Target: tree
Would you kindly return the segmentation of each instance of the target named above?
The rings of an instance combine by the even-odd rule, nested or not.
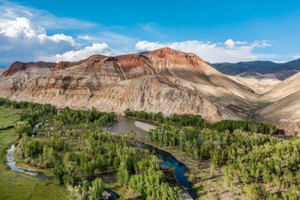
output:
[[[73,185],[75,184],[76,176],[76,164],[73,162],[68,162],[64,163],[64,172],[65,172],[63,177],[64,183],[68,184]]]
[[[106,156],[100,155],[97,157],[96,164],[96,166],[97,168],[100,172],[106,170],[107,168],[107,161],[105,157]]]
[[[18,134],[19,138],[21,137],[23,133],[25,133],[29,136],[32,132],[32,129],[28,121],[21,121],[17,122],[15,126],[16,130],[16,131]]]
[[[92,183],[92,187],[91,185],[89,192],[90,192],[90,198],[88,199],[93,200],[102,200],[106,199],[102,196],[102,192],[103,193],[105,189],[105,185],[101,178],[99,178],[95,179]]]
[[[96,166],[94,161],[92,160],[93,161],[86,162],[84,165],[84,170],[87,174],[89,177],[95,176],[94,175],[94,174]]]
[[[253,183],[254,184],[246,185],[245,187],[245,191],[246,189],[247,196],[249,200],[260,200],[267,199],[269,195],[269,191],[268,193],[265,189],[265,186],[263,184],[259,184]]]
[[[58,183],[63,184],[63,177],[64,173],[63,166],[59,163],[57,163],[54,168],[53,171],[55,178],[60,182]]]
[[[119,185],[123,186],[127,186],[129,181],[130,176],[127,168],[126,162],[121,162],[121,163],[118,170],[117,177],[117,181]]]

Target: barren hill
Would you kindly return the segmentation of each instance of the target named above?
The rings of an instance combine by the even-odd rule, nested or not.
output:
[[[233,78],[219,72],[194,54],[181,52],[168,48],[135,54],[110,57],[95,55],[79,62],[61,62],[55,65],[31,63],[35,67],[31,67],[27,64],[15,63],[4,71],[0,78],[0,96],[19,101],[30,101],[42,103],[50,103],[59,107],[69,106],[73,108],[88,109],[94,107],[103,111],[113,111],[121,113],[127,108],[152,112],[162,112],[167,115],[174,113],[182,113],[199,114],[211,122],[223,119],[248,119],[252,112],[252,108],[256,106],[256,99],[258,95],[242,81],[238,81]]]
[[[290,131],[294,130],[300,132],[300,76],[300,72],[291,77],[279,83],[274,87],[259,98],[259,100],[268,104],[257,112],[261,119],[269,122],[278,124],[282,128],[287,129]]]
[[[300,118],[300,72],[282,82],[275,78],[262,78],[258,79],[224,75],[194,54],[181,52],[168,48],[164,48],[153,51],[111,57],[100,55],[94,55],[84,60],[73,62],[45,63],[46,62],[28,63],[16,62],[0,73],[0,96],[19,101],[29,101],[43,103],[50,103],[59,107],[68,106],[72,108],[89,109],[94,107],[102,111],[113,111],[121,114],[125,109],[142,110],[149,112],[161,112],[167,115],[175,113],[185,113],[202,115],[206,119],[213,122],[224,119],[245,120],[251,119],[273,123],[284,129],[291,131],[292,129],[299,130]]]

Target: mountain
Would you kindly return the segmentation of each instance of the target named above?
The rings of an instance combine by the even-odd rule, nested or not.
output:
[[[55,67],[56,63],[39,62],[33,63],[24,63],[17,61],[0,73],[0,77],[1,87],[0,85],[1,96],[9,96],[20,88],[23,88],[24,84],[25,86],[27,82],[28,81],[41,76],[49,71],[54,67]]]
[[[5,70],[4,68],[0,68],[0,77]]]
[[[29,101],[43,103],[50,103],[59,107],[66,107],[88,109],[94,107],[102,111],[113,111],[121,114],[125,109],[142,110],[150,112],[162,112],[167,115],[178,113],[200,114],[209,121],[217,121],[223,119],[247,119],[252,116],[258,95],[242,81],[238,81],[233,77],[222,74],[194,54],[181,52],[168,48],[164,48],[154,51],[111,57],[95,55],[79,62],[61,62],[55,65],[51,63],[34,63],[26,64],[17,62],[6,69],[0,77],[0,96],[19,101]]]
[[[128,108],[134,110],[141,110],[149,112],[161,112],[166,115],[187,113],[200,115],[209,121],[214,122],[224,119],[241,120],[254,120],[272,123],[289,132],[293,130],[300,132],[300,72],[283,81],[273,77],[249,78],[227,75],[220,72],[194,54],[181,52],[168,48],[163,48],[158,50],[133,54],[113,56],[94,55],[84,60],[73,62],[48,63],[44,62],[30,63],[16,62],[0,73],[0,97],[4,97],[18,101],[28,101],[42,103],[49,103],[61,108],[68,106],[75,109],[89,109],[94,107],[102,111],[112,111],[121,114]]]
[[[295,74],[299,71],[300,71],[300,59],[284,63],[276,63],[268,61],[252,61],[248,62],[228,63],[220,63],[210,64],[214,67],[221,72],[230,75],[236,75],[244,77],[265,78],[278,78],[279,80],[283,80]]]
[[[266,106],[257,111],[257,113],[261,120],[267,121],[271,123],[275,123],[282,128],[288,129],[290,131],[294,130],[300,133],[300,71],[298,73],[283,81],[261,96],[259,100],[266,103]]]
[[[274,87],[279,83],[282,82],[276,78],[259,78],[248,77],[248,78],[237,76],[230,76],[231,78],[240,83],[246,85],[253,90],[256,94],[260,95],[264,94],[270,90]]]

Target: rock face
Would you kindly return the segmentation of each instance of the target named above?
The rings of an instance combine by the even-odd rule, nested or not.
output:
[[[26,74],[29,79],[32,76],[34,76],[45,73],[46,72],[53,68],[56,64],[56,63],[39,62],[33,63],[24,63],[17,61],[16,61],[8,68],[2,72],[1,77],[10,77],[15,75],[19,75],[21,76]]]
[[[0,97],[4,97],[18,101],[29,101],[41,103],[49,103],[61,107],[69,106],[71,108],[89,109],[94,107],[102,111],[112,111],[122,114],[127,108],[135,110],[143,110],[149,112],[161,112],[167,115],[178,113],[198,114],[212,122],[224,119],[243,120],[252,119],[276,124],[277,126],[290,132],[294,130],[300,134],[300,72],[283,81],[271,77],[265,77],[258,79],[224,75],[194,54],[176,51],[169,48],[164,48],[154,51],[111,57],[95,55],[81,61],[75,62],[45,63],[46,62],[30,63],[16,62],[4,70],[0,70]]]
[[[0,84],[1,82],[0,89],[0,96],[3,97],[9,97],[13,94],[18,91],[26,85],[28,81],[36,78],[41,76],[45,74],[49,71],[54,67],[55,67],[56,63],[36,62],[38,63],[24,63],[17,61],[0,73]]]
[[[200,114],[209,121],[217,121],[223,119],[247,119],[250,115],[252,107],[256,105],[257,94],[243,83],[221,73],[209,65],[194,54],[176,51],[169,48],[164,48],[155,51],[111,57],[95,55],[78,62],[61,62],[55,65],[51,63],[32,63],[26,64],[17,62],[5,70],[0,77],[0,96],[19,101],[29,101],[41,103],[50,103],[59,107],[68,106],[72,108],[89,109],[94,107],[102,111],[113,111],[121,114],[126,108],[151,112],[161,112],[167,115],[178,113]]]

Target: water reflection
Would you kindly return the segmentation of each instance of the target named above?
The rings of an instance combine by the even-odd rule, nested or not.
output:
[[[174,167],[176,171],[175,176],[179,183],[185,187],[188,191],[190,195],[193,199],[197,199],[197,192],[192,188],[190,183],[185,175],[184,175],[187,169],[187,167],[180,162],[174,157],[170,154],[166,152],[149,145],[141,143],[137,143],[139,147],[147,149],[152,152],[156,155],[160,165],[165,166],[169,166]],[[136,120],[125,117],[118,117],[117,121],[111,126],[107,130],[116,133],[122,134],[131,130],[135,131],[137,133],[137,137],[144,138],[145,138],[145,134],[144,136],[145,131],[141,129],[136,126]],[[152,125],[154,124],[149,124]]]
[[[160,164],[160,165],[174,167],[176,172],[175,175],[175,176],[179,183],[185,187],[188,191],[190,195],[193,199],[196,199],[197,197],[197,192],[191,187],[190,183],[185,175],[184,175],[187,169],[187,167],[177,160],[177,159],[167,152],[161,150],[154,147],[153,146],[141,143],[138,143],[138,146],[142,148],[147,149],[151,152],[153,152],[157,157]]]

